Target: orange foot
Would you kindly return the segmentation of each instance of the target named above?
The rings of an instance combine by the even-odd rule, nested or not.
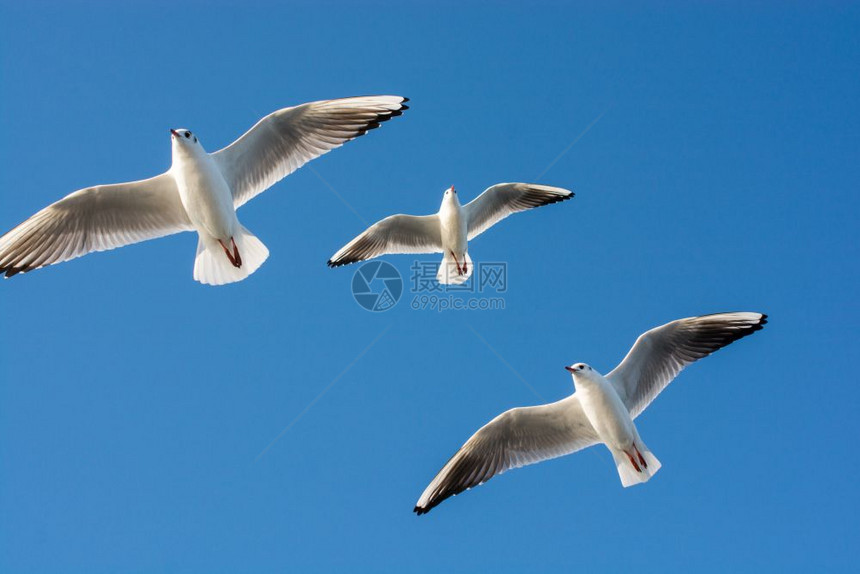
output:
[[[464,272],[460,265],[458,260],[457,260],[456,256],[453,251],[450,251],[452,258],[454,259],[458,274],[458,275],[462,275],[465,273]]]
[[[636,471],[641,473],[642,471],[639,465],[632,455],[633,454],[626,452],[628,451],[623,451],[625,452]],[[634,448],[635,450],[635,445]],[[641,455],[640,458],[641,460]]]
[[[240,268],[242,265],[242,260],[237,246],[234,239],[231,236],[232,254],[228,247],[219,239],[218,241],[232,265],[237,268]]]

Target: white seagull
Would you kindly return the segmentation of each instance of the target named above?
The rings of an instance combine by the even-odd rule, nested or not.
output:
[[[468,242],[511,214],[532,208],[567,200],[575,195],[571,192],[561,188],[525,183],[500,183],[490,187],[475,199],[463,207],[460,203],[454,186],[445,190],[439,212],[433,215],[417,216],[399,214],[390,216],[374,224],[333,255],[328,262],[329,267],[336,267],[376,257],[385,254],[420,253],[444,253],[437,275],[437,280],[443,284],[461,284],[468,280],[473,270],[472,261],[468,253]]]
[[[399,96],[370,96],[319,101],[282,109],[265,117],[232,144],[214,153],[207,153],[195,134],[186,129],[171,129],[172,165],[168,171],[151,179],[119,184],[94,186],[77,191],[38,212],[0,238],[0,270],[6,277],[75,258],[91,252],[107,250],[184,231],[197,231],[199,238],[193,276],[202,283],[216,285],[240,281],[255,271],[268,257],[268,249],[238,221],[236,209],[309,161],[379,126],[381,122],[402,114],[407,99]]]
[[[572,375],[575,391],[571,396],[551,404],[511,409],[495,418],[472,436],[444,466],[421,495],[414,509],[417,514],[424,514],[447,498],[482,483],[507,470],[570,454],[598,443],[604,443],[612,453],[623,487],[648,481],[662,466],[642,440],[633,421],[686,366],[762,328],[767,318],[765,314],[750,312],[732,312],[681,319],[650,330],[640,336],[623,361],[605,377],[586,364],[580,363],[565,367]]]

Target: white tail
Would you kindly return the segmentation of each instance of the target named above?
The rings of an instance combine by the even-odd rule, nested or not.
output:
[[[212,285],[219,285],[241,281],[257,270],[268,257],[269,251],[261,241],[240,224],[240,230],[233,238],[241,260],[241,267],[235,267],[230,260],[219,242],[210,236],[199,235],[198,245],[193,274],[194,279],[202,283]]]
[[[628,487],[637,484],[647,482],[662,466],[660,462],[651,452],[641,439],[637,438],[633,446],[639,451],[632,450],[631,454],[639,468],[637,471],[628,454],[621,450],[611,450],[623,486]],[[644,461],[644,465],[639,458],[639,453]]]
[[[468,253],[464,253],[464,261],[456,262],[450,251],[445,253],[439,267],[437,274],[437,281],[442,284],[461,284],[467,281],[473,272],[473,263]],[[466,274],[460,274],[464,264],[466,268]]]

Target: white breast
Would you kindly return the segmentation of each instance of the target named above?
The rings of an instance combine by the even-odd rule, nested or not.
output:
[[[216,239],[227,241],[234,235],[238,226],[238,221],[233,204],[232,193],[226,181],[215,163],[207,153],[199,156],[186,156],[174,164],[171,170],[176,179],[180,197],[191,221],[199,231],[204,231]]]
[[[635,438],[636,433],[633,421],[627,409],[609,381],[593,370],[589,376],[578,375],[575,380],[577,390],[576,394],[580,399],[584,412],[603,442],[609,446],[618,449],[628,449]]]
[[[439,215],[441,230],[441,236],[443,248],[446,252],[451,251],[460,256],[467,251],[467,222],[462,209],[459,205],[447,202],[443,202]]]

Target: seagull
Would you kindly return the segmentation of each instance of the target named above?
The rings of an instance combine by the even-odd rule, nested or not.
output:
[[[218,285],[240,281],[258,269],[268,256],[268,249],[238,221],[236,209],[309,161],[363,134],[407,109],[406,98],[398,96],[368,96],[319,101],[282,109],[263,118],[232,144],[211,154],[206,152],[197,136],[188,129],[171,129],[172,165],[168,171],[153,178],[127,183],[94,186],[77,191],[38,212],[0,238],[0,271],[7,277],[78,257],[91,252],[107,250],[184,231],[197,231],[198,245],[193,274],[194,279],[205,284]]]
[[[767,321],[767,315],[753,312],[732,312],[680,319],[650,330],[641,335],[621,363],[605,377],[584,362],[565,367],[572,375],[575,393],[560,401],[544,405],[511,409],[498,416],[475,433],[444,466],[424,491],[414,508],[418,515],[424,514],[449,497],[481,484],[507,470],[570,454],[601,442],[611,451],[623,487],[647,482],[662,466],[642,440],[633,421],[686,366],[762,328]]]
[[[438,214],[417,216],[399,214],[390,216],[374,224],[333,255],[328,262],[329,267],[337,267],[387,254],[416,253],[444,253],[437,275],[440,284],[462,284],[471,276],[473,269],[472,261],[468,253],[468,242],[513,213],[570,199],[575,194],[562,188],[526,183],[500,183],[490,187],[475,199],[464,206],[460,204],[454,185],[445,190]]]

